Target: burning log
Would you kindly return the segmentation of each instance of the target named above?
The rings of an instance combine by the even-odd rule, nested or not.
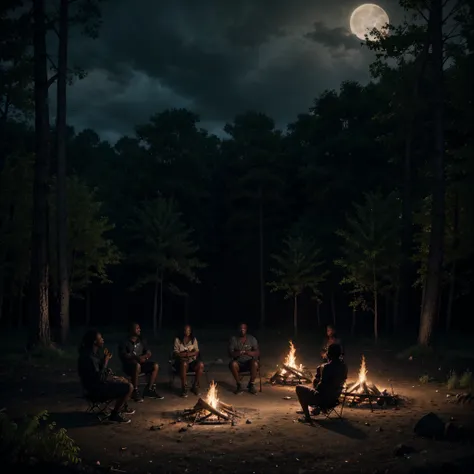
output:
[[[185,410],[181,415],[194,423],[204,424],[207,423],[213,424],[228,423],[233,422],[235,418],[241,418],[241,416],[232,406],[220,401],[217,397],[217,384],[211,381],[206,400],[200,397],[192,409]]]
[[[274,384],[277,383],[284,385],[292,385],[306,382],[311,383],[313,379],[312,374],[301,364],[296,364],[296,350],[291,340],[289,343],[290,347],[289,352],[284,361],[281,369],[280,367],[270,379],[270,383]]]
[[[372,401],[376,400],[378,405],[388,404],[392,399],[396,399],[396,397],[392,392],[392,396],[388,394],[387,390],[382,391],[373,383],[368,383],[367,378],[367,370],[365,357],[363,355],[359,372],[359,376],[358,381],[349,386],[349,388],[345,390],[345,396],[352,398],[351,404],[356,404],[367,400],[373,410]]]

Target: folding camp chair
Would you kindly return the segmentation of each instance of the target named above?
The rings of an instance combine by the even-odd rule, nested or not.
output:
[[[175,366],[175,362],[176,360],[173,356],[173,354],[170,354],[168,362],[169,362],[169,385],[170,389],[173,387],[175,378],[180,376]],[[208,368],[205,364],[203,373],[206,379],[206,384],[209,385],[209,373]],[[186,374],[186,379],[197,376],[194,371],[189,371]]]
[[[343,419],[343,412],[345,404],[346,398],[346,394],[342,392],[340,396],[334,403],[317,406],[313,406],[311,413],[313,416],[317,416],[322,413],[326,418],[330,419],[332,418]]]
[[[88,404],[88,408],[86,409],[86,413],[90,413],[95,415],[99,421],[101,423],[107,419],[110,415],[109,405],[112,403],[113,399],[98,398],[91,395],[85,391],[82,398],[86,400]]]
[[[261,368],[260,357],[258,360],[257,377],[259,381],[259,392],[262,392],[262,385]],[[251,372],[249,371],[242,371],[244,372],[239,372],[239,379],[242,384],[242,380],[246,377],[250,377],[251,376]]]

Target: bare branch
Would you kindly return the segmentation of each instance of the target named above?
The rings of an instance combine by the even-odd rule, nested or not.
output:
[[[57,79],[58,75],[57,73],[55,74],[48,79],[47,85],[48,89]]]
[[[57,66],[56,65],[49,54],[48,53],[47,58],[51,65],[54,70],[57,70]]]
[[[442,23],[443,25],[458,12],[460,11],[463,5],[461,1],[458,0],[451,10],[449,11],[447,15],[442,21]],[[446,0],[443,5],[443,9],[446,6],[449,0]]]

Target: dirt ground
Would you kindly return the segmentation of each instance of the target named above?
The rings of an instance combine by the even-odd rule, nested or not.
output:
[[[81,448],[81,458],[88,463],[97,463],[127,472],[152,473],[260,473],[275,472],[304,474],[320,472],[357,473],[414,472],[413,468],[431,466],[426,472],[433,472],[445,463],[457,463],[470,470],[473,466],[471,441],[456,442],[436,441],[414,438],[413,431],[414,423],[425,414],[433,411],[444,420],[470,425],[474,420],[472,407],[455,405],[445,385],[432,383],[424,385],[419,383],[420,369],[413,361],[398,361],[393,352],[356,347],[345,348],[348,352],[349,380],[356,379],[362,353],[366,355],[369,380],[382,388],[393,386],[394,391],[407,399],[399,409],[376,407],[373,413],[366,407],[344,408],[344,421],[319,417],[314,427],[298,424],[296,412],[298,407],[293,388],[274,386],[264,383],[262,393],[235,395],[231,376],[227,368],[225,338],[212,344],[212,351],[207,349],[205,358],[212,378],[218,383],[220,399],[233,405],[245,414],[243,421],[235,426],[226,425],[189,427],[183,422],[176,422],[177,412],[194,405],[196,398],[192,394],[186,400],[179,397],[179,381],[175,381],[174,392],[168,388],[167,347],[156,347],[154,351],[161,366],[159,390],[165,395],[165,400],[148,400],[132,406],[137,409],[129,425],[99,424],[93,416],[85,414],[86,403],[80,398],[81,390],[74,367],[62,368],[24,366],[12,375],[5,366],[0,392],[0,408],[5,407],[12,416],[37,412],[46,408],[59,426],[65,427]],[[274,349],[270,353],[262,343],[262,376],[270,376],[285,354],[284,345],[267,344]],[[297,358],[309,367],[317,366],[317,351],[310,346],[299,347]],[[416,453],[396,458],[394,450],[399,443],[415,448]]]

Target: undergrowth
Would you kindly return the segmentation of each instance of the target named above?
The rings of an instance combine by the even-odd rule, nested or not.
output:
[[[79,464],[79,448],[73,440],[69,437],[66,430],[62,428],[57,428],[55,422],[47,423],[48,411],[43,411],[32,417],[25,417],[21,422],[16,422],[10,419],[5,411],[0,413],[0,459],[8,465],[39,463],[48,463],[66,465]]]

